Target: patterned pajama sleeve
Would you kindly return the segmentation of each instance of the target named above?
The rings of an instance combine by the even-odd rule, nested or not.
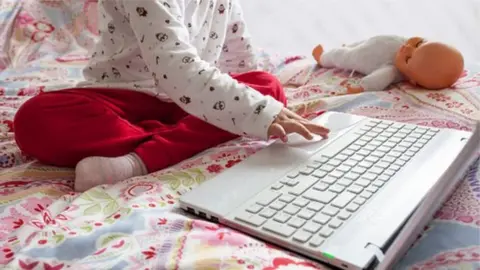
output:
[[[223,46],[219,64],[222,71],[232,73],[241,73],[258,69],[257,61],[252,45],[251,38],[247,27],[243,17],[243,12],[238,0],[232,0],[232,8],[226,36],[225,44]]]
[[[206,121],[211,124],[228,131],[240,135],[247,135],[267,139],[268,128],[284,105],[269,96],[264,96],[255,90],[238,82],[212,65],[200,58],[195,47],[190,44],[188,30],[182,20],[183,13],[182,6],[175,0],[160,1],[150,0],[120,0],[125,13],[129,19],[130,25],[139,43],[142,54],[154,79],[158,91],[166,93],[174,102],[187,112]]]

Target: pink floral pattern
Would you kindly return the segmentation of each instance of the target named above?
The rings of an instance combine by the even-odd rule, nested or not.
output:
[[[111,186],[101,186],[82,194],[72,192],[73,170],[51,167],[40,164],[21,153],[14,141],[13,118],[20,105],[31,97],[45,91],[53,91],[71,86],[81,79],[81,68],[88,59],[87,49],[91,48],[98,34],[96,20],[97,0],[18,0],[0,4],[0,10],[6,15],[3,27],[8,25],[10,36],[2,36],[0,60],[0,170],[0,268],[15,269],[109,269],[121,263],[128,269],[156,269],[161,268],[188,269],[219,268],[238,269],[328,269],[323,265],[308,261],[231,229],[186,215],[176,206],[179,196],[217,174],[229,169],[268,144],[248,138],[241,138],[218,146],[168,169]],[[451,90],[427,91],[415,88],[406,83],[395,85],[386,91],[352,96],[345,95],[345,84],[359,79],[359,75],[337,69],[333,70],[317,68],[310,59],[300,56],[276,59],[260,51],[259,56],[260,66],[275,73],[283,83],[291,107],[308,118],[321,114],[324,110],[333,110],[435,127],[469,130],[480,113],[480,66],[470,66]],[[434,219],[400,263],[400,268],[421,269],[437,269],[444,266],[450,269],[479,268],[479,247],[468,247],[468,241],[478,235],[480,224],[480,181],[477,162],[458,189],[437,213]],[[70,252],[72,245],[85,247],[74,252]],[[438,241],[448,243],[440,248]],[[451,242],[452,235],[458,238]]]

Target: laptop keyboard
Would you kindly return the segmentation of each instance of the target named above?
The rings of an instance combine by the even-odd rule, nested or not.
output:
[[[320,246],[340,228],[376,194],[384,187],[389,180],[409,162],[437,133],[438,129],[385,121],[371,120],[354,132],[349,132],[311,158],[308,162],[293,170],[269,188],[263,191],[256,197],[255,202],[235,218],[249,225],[273,233],[282,238],[291,238],[295,241],[316,248]]]

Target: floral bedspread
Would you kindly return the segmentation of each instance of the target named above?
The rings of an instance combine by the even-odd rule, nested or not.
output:
[[[181,194],[240,162],[245,158],[266,145],[266,143],[247,139],[240,139],[218,146],[168,169],[110,186],[97,187],[82,194],[72,192],[73,171],[69,169],[44,166],[25,156],[19,151],[13,139],[12,119],[17,109],[24,101],[40,92],[67,87],[82,78],[81,69],[87,59],[87,51],[96,39],[96,0],[0,0],[0,197],[0,269],[40,269],[44,270],[83,269],[326,269],[322,265],[283,251],[238,232],[185,214],[177,207],[177,200]],[[436,127],[470,130],[475,119],[480,119],[480,66],[468,66],[462,78],[452,89],[434,92],[415,89],[406,84],[398,84],[387,91],[344,96],[344,82],[359,79],[341,70],[317,69],[308,58],[296,57],[273,60],[262,53],[263,68],[275,72],[284,84],[292,107],[304,110],[313,115],[318,111],[326,109]],[[465,179],[398,265],[398,269],[480,269],[480,174],[478,161],[471,168]]]

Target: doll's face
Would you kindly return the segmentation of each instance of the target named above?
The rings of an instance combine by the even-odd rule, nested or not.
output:
[[[395,61],[396,66],[409,80],[413,84],[417,84],[428,89],[441,89],[451,86],[460,76],[463,71],[464,64],[462,55],[454,48],[442,43],[428,41],[420,37],[409,38],[397,53]]]

